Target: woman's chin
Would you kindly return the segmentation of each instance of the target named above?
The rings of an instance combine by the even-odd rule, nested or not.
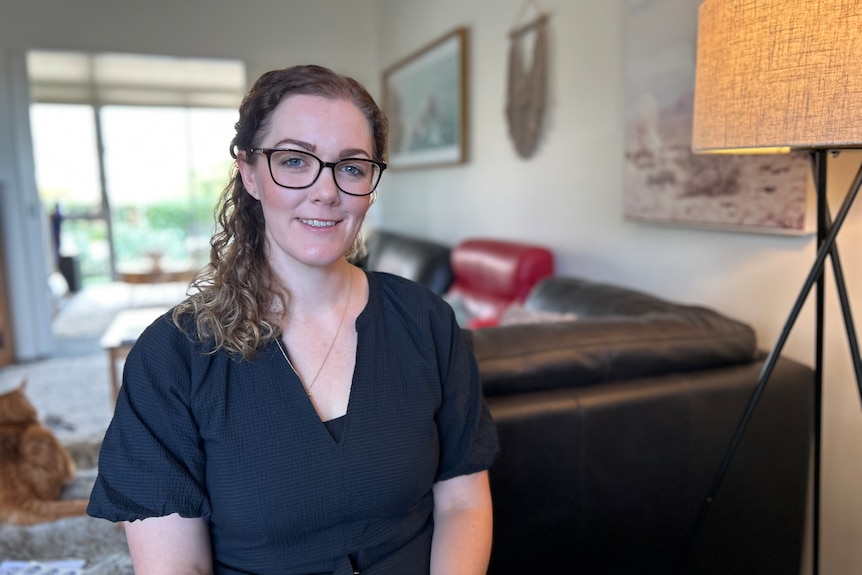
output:
[[[321,268],[328,268],[336,265],[344,259],[346,250],[328,250],[324,251],[315,251],[297,255],[294,259],[308,267]]]

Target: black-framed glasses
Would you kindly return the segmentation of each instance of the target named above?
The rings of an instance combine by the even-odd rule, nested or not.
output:
[[[260,153],[267,157],[270,174],[274,182],[281,187],[292,189],[303,189],[312,186],[318,179],[324,168],[331,168],[335,183],[339,190],[352,196],[367,196],[375,190],[386,167],[385,163],[363,158],[347,158],[334,162],[326,162],[311,153],[292,149],[272,148],[251,148],[248,153]]]

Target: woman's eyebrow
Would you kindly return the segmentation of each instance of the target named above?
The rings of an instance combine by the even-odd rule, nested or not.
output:
[[[312,152],[316,151],[316,147],[312,144],[308,142],[293,139],[289,138],[285,138],[277,142],[273,146],[274,148],[293,147],[298,147],[306,150]]]
[[[312,153],[316,153],[316,146],[308,142],[289,138],[285,138],[275,143],[272,147],[277,148],[291,147],[300,148]],[[340,157],[344,158],[362,156],[370,158],[371,156],[365,149],[359,148],[347,148],[340,151]]]
[[[366,150],[359,148],[352,148],[346,149],[341,151],[341,157],[353,157],[362,156],[371,157]]]

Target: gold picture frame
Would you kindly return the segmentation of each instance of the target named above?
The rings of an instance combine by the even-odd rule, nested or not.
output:
[[[389,166],[396,170],[462,164],[468,160],[468,53],[469,31],[466,27],[459,27],[384,70],[383,77],[383,108],[389,122]]]

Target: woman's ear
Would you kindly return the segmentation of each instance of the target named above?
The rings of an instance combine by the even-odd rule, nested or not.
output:
[[[257,189],[256,183],[255,172],[254,168],[255,164],[251,162],[247,151],[243,150],[238,152],[237,153],[237,165],[245,190],[255,199],[260,200]]]

